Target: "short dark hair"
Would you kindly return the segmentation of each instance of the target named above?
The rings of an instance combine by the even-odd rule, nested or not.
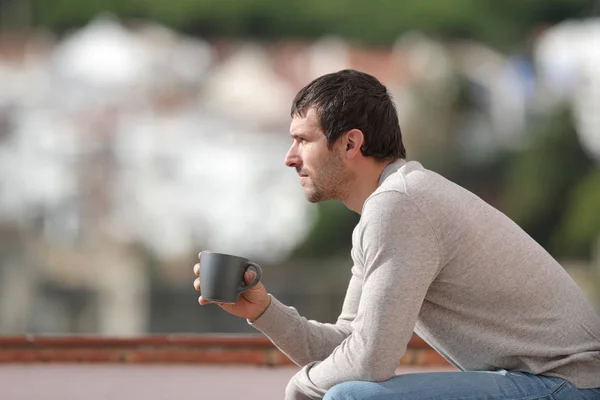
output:
[[[291,109],[292,118],[296,116],[304,117],[309,109],[314,107],[327,140],[329,149],[345,133],[353,129],[358,129],[362,131],[364,136],[364,143],[361,149],[361,154],[380,160],[390,160],[406,157],[406,151],[403,144],[401,131],[395,106],[387,88],[378,80],[369,74],[349,69],[318,77],[298,92],[293,101]]]

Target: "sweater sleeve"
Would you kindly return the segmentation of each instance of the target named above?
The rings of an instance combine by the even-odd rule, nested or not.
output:
[[[440,270],[440,255],[436,235],[427,218],[406,194],[390,191],[376,194],[366,201],[360,223],[359,245],[364,264],[364,278],[362,284],[362,294],[356,317],[351,325],[352,332],[323,362],[314,361],[304,366],[290,381],[286,389],[287,400],[321,399],[328,389],[339,383],[356,380],[365,381],[383,381],[393,377],[400,359],[405,353],[407,344],[412,335],[422,303],[430,284]]]
[[[352,267],[353,272],[344,301],[341,313],[335,324],[323,323],[307,319],[299,314],[295,308],[286,306],[271,295],[271,304],[259,318],[253,322],[248,321],[249,324],[262,332],[285,354],[295,363],[301,367],[311,362],[324,360],[350,334],[352,322],[356,316],[360,295],[360,278],[355,275],[356,267]]]

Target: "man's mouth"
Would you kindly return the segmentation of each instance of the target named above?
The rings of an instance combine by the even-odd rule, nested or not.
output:
[[[306,174],[298,173],[300,184],[304,185],[303,184],[305,180],[306,180],[307,176]]]

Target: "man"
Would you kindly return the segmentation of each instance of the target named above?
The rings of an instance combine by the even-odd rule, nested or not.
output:
[[[285,388],[287,400],[312,399],[472,399],[600,399],[600,318],[573,280],[551,256],[511,220],[473,194],[413,161],[407,162],[395,108],[386,88],[374,77],[351,69],[319,77],[301,90],[293,101],[290,131],[293,141],[284,164],[296,169],[308,201],[338,200],[362,216],[352,235],[352,274],[341,314],[335,324],[324,324],[302,318],[294,308],[284,306],[260,285],[244,293],[235,305],[220,304],[227,312],[245,318],[297,364],[302,367]],[[395,370],[414,331],[463,372],[395,375]],[[251,283],[255,272],[246,272],[245,281]],[[200,263],[193,268],[198,276]],[[198,278],[193,285],[200,288]],[[200,304],[208,303],[200,297]]]

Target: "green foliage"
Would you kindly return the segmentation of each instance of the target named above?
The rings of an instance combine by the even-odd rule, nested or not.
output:
[[[358,0],[249,0],[243,1],[201,0],[30,0],[34,24],[62,30],[81,25],[100,13],[109,12],[123,18],[140,17],[153,19],[178,30],[210,36],[230,36],[268,39],[298,37],[312,38],[327,34],[333,34],[369,44],[389,45],[403,32],[415,29],[445,36],[464,36],[474,38],[500,47],[512,46],[523,41],[527,34],[536,24],[589,14],[593,8],[594,0],[426,0],[405,0],[401,1],[379,0],[364,1]]]
[[[564,255],[559,252],[565,247],[553,247],[557,243],[550,241],[557,229],[557,222],[566,219],[565,210],[570,200],[568,195],[593,168],[593,162],[582,149],[568,113],[563,112],[546,120],[540,125],[540,129],[531,136],[531,142],[524,150],[515,154],[508,167],[504,201],[502,209],[542,245],[555,255]],[[580,242],[589,242],[591,238],[579,238]]]
[[[600,240],[600,167],[596,169],[583,178],[575,187],[569,195],[567,203],[560,226],[552,241],[552,247],[561,253],[576,257],[590,257],[597,240]]]
[[[352,232],[360,217],[359,215],[347,209],[341,202],[335,201],[328,201],[317,204],[319,215],[317,220],[306,240],[296,251],[294,256],[300,258],[324,258],[339,255],[349,251],[351,247],[351,238]]]

